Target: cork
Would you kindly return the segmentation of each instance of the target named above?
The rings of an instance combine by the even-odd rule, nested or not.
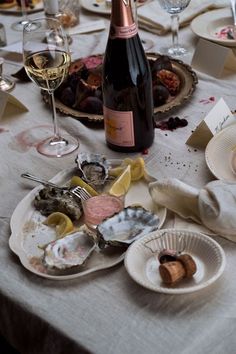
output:
[[[173,261],[171,262],[167,262],[159,265],[159,272],[162,279],[164,283],[169,284],[174,284],[179,281],[185,277],[186,273],[185,269],[183,265],[180,261]]]
[[[185,270],[186,274],[186,278],[192,277],[196,272],[197,269],[196,264],[193,258],[188,254],[183,254],[179,256],[178,255],[177,260],[181,262]]]

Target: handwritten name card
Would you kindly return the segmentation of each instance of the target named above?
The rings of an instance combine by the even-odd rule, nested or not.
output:
[[[6,119],[12,116],[15,116],[23,112],[24,112],[28,111],[27,107],[24,105],[12,95],[6,92],[0,91],[0,120]]]
[[[186,144],[197,147],[205,147],[211,138],[220,131],[227,126],[231,124],[236,124],[236,117],[232,113],[222,97],[211,110],[207,115],[196,128],[186,142]]]

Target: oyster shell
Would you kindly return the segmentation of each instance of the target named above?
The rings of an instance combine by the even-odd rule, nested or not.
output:
[[[54,268],[62,270],[76,266],[80,266],[83,265],[93,251],[95,249],[96,245],[93,238],[89,234],[82,230],[72,234],[70,234],[61,239],[59,239],[48,244],[44,252],[43,261],[44,265],[48,268]]]
[[[158,229],[159,223],[159,217],[155,214],[141,207],[137,206],[138,207],[128,207],[124,208],[121,212],[115,214],[111,217],[106,219],[97,226],[97,235],[99,242],[99,247],[102,248],[106,245],[121,246],[129,246],[132,242],[150,232]]]
[[[35,208],[43,215],[47,216],[52,213],[58,211],[63,213],[69,216],[73,220],[79,220],[82,214],[82,205],[78,199],[76,200],[66,191],[53,188],[54,187],[45,187],[39,191],[39,193],[35,196],[34,203]]]
[[[75,161],[76,162],[81,175],[80,177],[87,183],[89,184],[96,189],[96,188],[104,185],[108,177],[109,164],[105,156],[99,154],[89,153],[79,153]]]

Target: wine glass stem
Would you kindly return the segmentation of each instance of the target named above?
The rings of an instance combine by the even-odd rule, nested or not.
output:
[[[28,18],[27,13],[25,0],[21,0],[21,6],[22,16],[25,21],[27,21]]]
[[[49,94],[51,99],[52,115],[53,121],[54,137],[55,139],[59,139],[60,138],[59,133],[58,125],[57,121],[57,117],[56,108],[55,104],[54,91],[49,91]]]
[[[172,39],[172,43],[173,47],[178,47],[179,43],[178,39],[179,31],[179,16],[178,14],[175,14],[171,15],[171,25]]]

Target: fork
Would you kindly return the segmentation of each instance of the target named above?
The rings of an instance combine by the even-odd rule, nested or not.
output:
[[[89,192],[84,188],[79,186],[71,187],[62,187],[55,184],[51,182],[38,177],[30,174],[28,173],[25,173],[21,174],[21,177],[41,183],[42,185],[52,187],[56,189],[68,192],[73,196],[74,196],[83,200],[86,200],[90,198],[91,196]]]

